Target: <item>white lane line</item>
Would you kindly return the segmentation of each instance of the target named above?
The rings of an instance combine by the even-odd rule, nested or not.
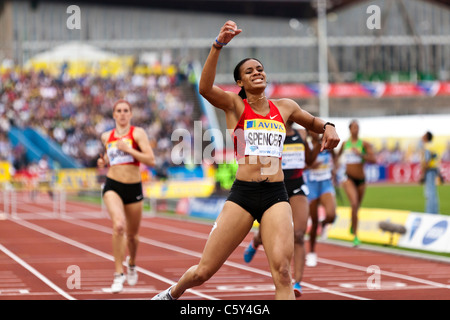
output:
[[[381,274],[387,276],[393,277],[401,279],[428,285],[435,287],[440,288],[450,289],[450,285],[440,283],[415,277],[401,274],[393,272],[385,271],[381,270]],[[367,268],[360,266],[352,264],[337,261],[329,259],[319,258],[318,257],[318,261],[327,264],[360,271],[367,273]],[[164,228],[162,224],[152,222],[145,225],[147,227],[162,230],[179,234],[190,235],[189,231],[188,234],[182,229],[176,227],[172,227]],[[200,238],[201,233],[197,232],[196,233],[195,237]]]
[[[86,251],[111,261],[115,261],[113,256],[69,238],[37,225],[20,219],[15,219],[11,221],[13,221],[16,223],[50,237]],[[171,285],[175,284],[176,282],[138,266],[135,269],[139,272]],[[219,300],[212,296],[206,295],[202,293],[195,290],[190,289],[188,291],[198,296],[211,300]],[[110,228],[108,234],[111,234],[112,230]],[[68,220],[63,220],[65,221],[73,223],[72,221]]]
[[[411,276],[401,274],[380,269],[380,273],[383,275],[401,279],[419,283],[424,284],[435,287],[440,288],[450,289],[450,285],[448,285],[432,281]],[[356,265],[351,264],[337,261],[323,258],[318,258],[318,262],[331,265],[342,267],[346,268],[360,271],[367,272],[367,268]]]
[[[35,269],[19,257],[2,245],[0,243],[0,250],[18,263],[23,267],[33,274],[51,288],[67,299],[70,300],[76,300],[76,299],[67,293]]]
[[[440,288],[450,289],[450,285],[448,285],[428,280],[406,275],[393,272],[380,270],[382,275],[388,276],[401,279],[428,285],[435,287]],[[330,265],[361,271],[367,274],[367,267],[352,264],[329,259],[322,258],[318,258],[318,262]],[[152,222],[145,225],[146,227],[153,228],[159,230],[163,230],[169,232],[191,236],[189,232],[185,232],[185,230],[176,227],[164,228],[162,224]],[[200,237],[200,233],[196,231],[196,237]]]
[[[140,243],[144,243],[180,253],[181,253],[199,258],[201,259],[202,253],[198,252],[155,240],[154,240],[141,236],[139,237]],[[336,291],[321,287],[302,281],[302,286],[303,286],[326,293],[346,297],[351,299],[362,300],[371,300],[367,298]],[[273,278],[270,272],[227,260],[224,264],[235,268],[258,274],[268,277]],[[67,220],[66,222],[78,225],[84,227],[111,234],[112,230],[110,228],[86,221],[78,220]]]

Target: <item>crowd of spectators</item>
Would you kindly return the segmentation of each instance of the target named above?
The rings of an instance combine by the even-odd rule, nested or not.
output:
[[[157,159],[155,170],[158,175],[163,177],[168,166],[172,165],[171,152],[174,143],[171,139],[171,133],[176,129],[186,129],[193,133],[193,117],[194,103],[184,96],[180,84],[188,79],[188,75],[180,72],[151,74],[131,73],[124,76],[104,77],[89,75],[75,79],[65,76],[63,72],[58,76],[52,76],[44,72],[30,70],[26,71],[15,68],[0,74],[0,160],[11,162],[16,170],[25,169],[32,164],[28,163],[23,145],[19,144],[13,147],[7,137],[10,126],[35,128],[61,145],[63,152],[74,158],[84,167],[95,167],[98,156],[104,151],[99,139],[101,133],[114,127],[112,116],[112,106],[117,99],[127,99],[133,106],[133,124],[144,128],[148,134]],[[384,144],[377,152],[377,163],[384,164],[403,162],[419,163],[421,155],[419,146],[410,152],[405,152],[397,143],[394,148],[389,148]],[[447,150],[442,156],[442,161],[450,161],[450,141]]]
[[[183,96],[180,83],[188,77],[178,72],[171,74],[146,74],[132,73],[122,76],[106,78],[90,75],[75,79],[63,76],[54,76],[41,72],[12,69],[1,74],[0,91],[0,158],[14,164],[14,169],[22,169],[28,165],[23,146],[19,144],[13,148],[9,142],[7,133],[11,126],[23,128],[32,126],[61,145],[63,152],[74,158],[84,167],[95,167],[99,154],[104,151],[99,139],[101,133],[114,127],[114,121],[112,117],[112,106],[117,99],[127,99],[133,106],[133,124],[144,128],[147,132],[158,160],[157,168],[162,169],[170,164],[171,134],[175,128],[184,128],[192,131],[193,123],[192,116],[194,104]]]
[[[376,152],[377,164],[383,165],[387,165],[397,163],[420,163],[422,159],[423,153],[422,145],[419,139],[415,144],[402,147],[398,141],[392,148],[388,148],[386,143],[382,143],[382,145]],[[440,162],[450,162],[450,141],[448,141],[445,149],[440,156]]]

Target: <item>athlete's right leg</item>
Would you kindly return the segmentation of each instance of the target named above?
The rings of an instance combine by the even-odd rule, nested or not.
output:
[[[276,289],[275,299],[295,299],[290,268],[294,250],[294,231],[291,207],[288,202],[279,202],[268,209],[263,215],[260,226],[262,239],[266,255],[268,259],[274,284]]]
[[[206,243],[202,256],[198,265],[193,266],[187,270],[177,283],[171,290],[171,296],[176,299],[180,297],[185,290],[200,285],[212,277],[220,268],[230,255],[243,240],[250,230],[253,224],[254,219],[250,214],[235,203],[230,201],[226,201],[221,213],[217,219]]]
[[[129,265],[136,265],[136,256],[139,243],[139,230],[142,217],[143,201],[138,201],[140,202],[136,202],[129,204],[125,205],[126,227],[126,241],[129,253]]]
[[[125,209],[121,198],[116,192],[112,191],[106,191],[103,197],[105,205],[112,221],[113,227],[112,242],[114,259],[115,261],[115,273],[123,273],[123,265],[122,265],[124,258],[126,246],[126,240],[125,236],[126,228]]]
[[[325,210],[325,215],[326,213],[325,220],[323,221],[323,225],[330,224],[334,222],[336,217],[336,203],[335,194],[331,192],[327,192],[327,193],[322,194],[320,198],[320,202],[323,206]]]
[[[293,258],[294,262],[294,278],[296,283],[300,283],[302,279],[305,264],[305,260],[306,254],[304,243],[304,237],[306,232],[309,214],[309,206],[307,197],[302,195],[295,195],[290,198],[290,203],[291,207],[294,226],[294,254]]]
[[[359,198],[357,187],[355,185],[350,179],[348,179],[342,183],[342,185],[347,195],[351,208],[351,233],[357,235],[358,220]]]
[[[319,221],[318,216],[318,207],[319,199],[315,199],[309,202],[309,214],[311,218],[311,223],[312,221],[311,228],[309,234],[309,241],[310,251],[311,253],[315,252],[315,248],[317,232],[318,225]]]

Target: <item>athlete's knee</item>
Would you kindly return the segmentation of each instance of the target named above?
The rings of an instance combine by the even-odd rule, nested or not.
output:
[[[200,285],[207,281],[208,280],[213,276],[214,272],[212,272],[209,268],[205,267],[201,267],[197,265],[193,273],[193,280],[195,283],[195,285]]]
[[[304,243],[304,239],[305,231],[303,230],[295,230],[294,233],[294,243],[297,244],[303,245]]]
[[[350,204],[352,211],[357,211],[359,208],[359,202],[357,201],[352,201]]]
[[[290,264],[288,263],[283,263],[285,264],[281,264],[274,270],[275,272],[274,279],[275,285],[287,286],[290,285],[292,280],[290,270]]]
[[[324,221],[325,223],[329,224],[334,223],[334,222],[336,218],[336,214],[334,211],[331,213],[327,213],[326,217]]]
[[[128,242],[132,242],[136,243],[139,242],[139,235],[136,233],[127,233],[127,240]]]
[[[116,222],[115,222],[113,226],[113,231],[114,235],[116,235],[123,236],[125,233],[125,223],[120,221]]]

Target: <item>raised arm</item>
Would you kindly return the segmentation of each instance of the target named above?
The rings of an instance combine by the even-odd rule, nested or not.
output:
[[[372,144],[368,143],[370,142],[363,141],[363,146],[366,151],[366,154],[362,156],[365,162],[374,164],[375,162],[376,164],[376,157]]]
[[[216,39],[215,39],[205,63],[201,74],[201,78],[199,84],[199,91],[201,95],[217,108],[224,109],[229,109],[234,107],[234,99],[238,96],[225,91],[214,85],[218,60],[220,52],[224,45],[228,43],[237,35],[243,31],[237,28],[236,22],[231,21],[227,21],[222,27]]]

